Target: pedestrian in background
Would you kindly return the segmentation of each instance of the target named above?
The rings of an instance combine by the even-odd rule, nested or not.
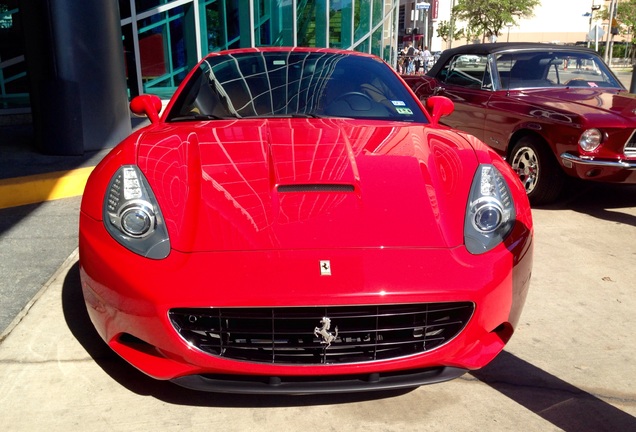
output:
[[[406,59],[408,62],[406,69],[406,73],[411,76],[414,72],[414,56],[415,50],[411,43],[409,42],[407,46],[407,52]]]
[[[420,71],[422,67],[422,60],[421,51],[420,51],[416,49],[414,52],[414,74],[416,75],[420,75]]]
[[[430,65],[431,55],[430,51],[429,51],[427,46],[424,46],[424,49],[422,53],[423,63],[423,72],[425,75],[428,71]]]

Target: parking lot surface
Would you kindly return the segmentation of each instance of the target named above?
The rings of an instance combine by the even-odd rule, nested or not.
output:
[[[0,346],[0,414],[4,430],[97,431],[195,430],[332,431],[511,431],[621,431],[636,430],[636,336],[636,300],[632,269],[636,258],[636,187],[585,184],[574,187],[567,200],[555,206],[535,209],[535,261],[530,292],[517,331],[503,353],[485,368],[450,382],[426,386],[409,391],[317,396],[244,396],[194,392],[146,377],[110,352],[91,327],[81,298],[76,249],[21,313],[20,319],[4,334]]]
[[[146,377],[113,354],[98,337],[89,321],[80,292],[76,245],[79,196],[0,210],[0,415],[3,431],[88,431],[207,430],[244,431],[257,429],[263,431],[511,431],[636,431],[636,288],[632,271],[636,258],[636,186],[577,184],[559,205],[532,209],[535,221],[535,262],[531,288],[517,331],[506,348],[489,366],[452,381],[405,391],[342,395],[266,397],[198,393]],[[0,182],[11,177],[91,166],[92,158],[62,158],[27,155],[4,146],[0,147],[2,166]],[[632,73],[623,72],[618,75],[629,89]],[[24,145],[16,140],[16,149]]]

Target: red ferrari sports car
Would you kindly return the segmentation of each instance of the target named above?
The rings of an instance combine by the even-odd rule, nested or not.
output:
[[[188,75],[162,114],[160,99],[146,94],[131,100],[131,111],[148,116],[152,123],[124,140],[96,167],[87,184],[81,206],[79,239],[82,288],[89,315],[99,334],[116,353],[147,375],[194,389],[222,392],[303,394],[409,388],[450,379],[487,364],[503,349],[517,324],[529,286],[532,264],[533,227],[527,195],[513,171],[496,153],[471,136],[438,124],[439,118],[452,112],[452,102],[442,97],[430,99],[431,116],[400,77],[378,57],[349,51],[303,48],[240,49],[209,54]]]

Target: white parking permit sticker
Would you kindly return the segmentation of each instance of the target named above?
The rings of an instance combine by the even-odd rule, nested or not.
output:
[[[405,115],[412,115],[413,113],[413,111],[409,108],[396,108],[397,113]]]
[[[404,101],[392,100],[391,103],[395,106],[406,106],[405,102]]]

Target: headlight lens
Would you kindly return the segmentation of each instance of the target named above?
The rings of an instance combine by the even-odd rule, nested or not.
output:
[[[475,229],[482,233],[489,233],[495,231],[500,224],[502,219],[503,211],[500,204],[496,199],[492,199],[489,197],[484,197],[476,201],[473,207],[474,209],[474,216],[472,219],[473,225]]]
[[[510,190],[501,173],[492,165],[479,165],[472,184],[465,218],[464,233],[465,244],[470,253],[477,254],[487,252],[502,242],[512,229],[515,221],[516,215]]]
[[[124,232],[134,238],[141,238],[151,233],[151,229],[155,226],[155,219],[154,211],[149,207],[147,202],[141,201],[131,202],[131,205],[121,211],[121,227]]]
[[[583,132],[579,140],[579,145],[581,149],[587,152],[591,152],[596,150],[600,145],[603,139],[603,135],[601,131],[597,129],[589,129]]]
[[[154,195],[148,183],[138,167],[131,165],[126,165],[119,168],[109,183],[104,204],[104,223],[108,232],[121,244],[129,250],[146,257],[156,259],[162,259],[168,256],[170,249],[169,237],[159,208]]]

